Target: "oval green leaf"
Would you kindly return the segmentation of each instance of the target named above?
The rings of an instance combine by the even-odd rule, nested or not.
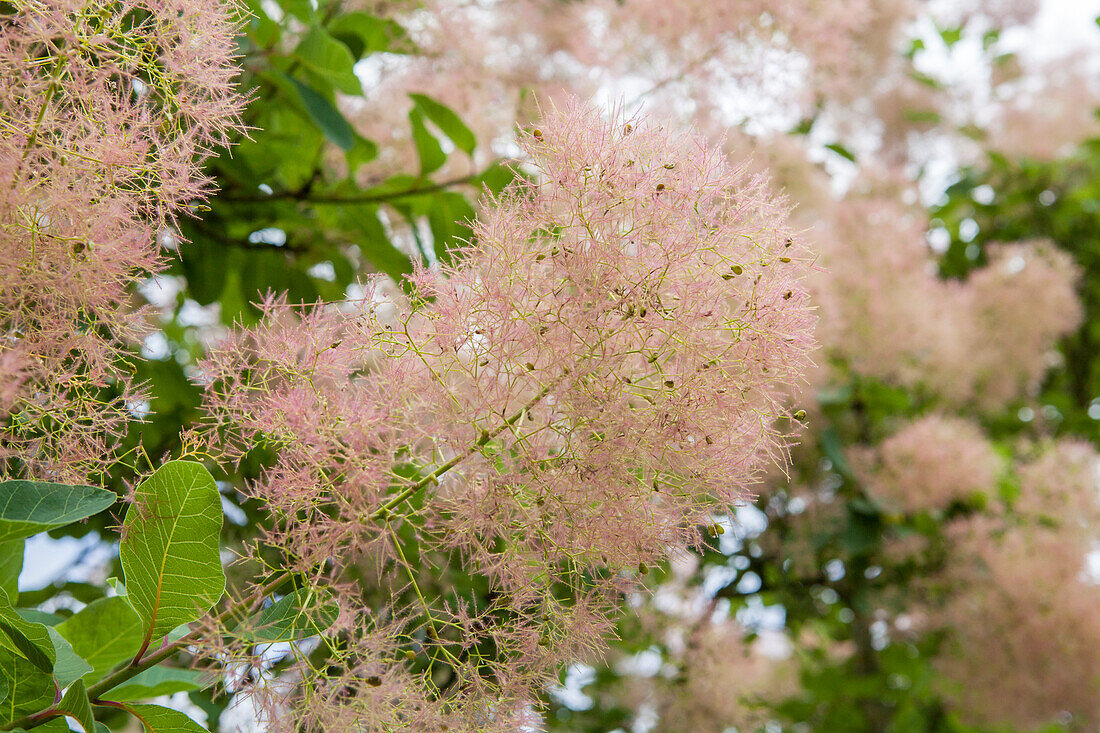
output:
[[[141,722],[147,733],[208,733],[204,728],[200,726],[188,716],[178,711],[154,705],[128,705],[124,708]]]
[[[301,588],[293,591],[261,611],[256,617],[251,628],[246,633],[251,643],[287,642],[323,634],[336,620],[339,610],[338,605],[326,594],[306,588]]]
[[[200,464],[189,461],[172,461],[162,466],[138,486],[124,522],[123,539],[120,544],[120,559],[125,575],[126,599],[142,620],[145,645],[158,640],[178,625],[194,621],[207,613],[225,591],[225,577],[220,558],[219,540],[223,519],[219,493],[211,474]]]
[[[114,492],[86,485],[73,485],[16,480],[0,482],[0,543],[21,539],[80,520],[103,511],[115,503],[117,497]]]
[[[58,684],[63,688],[82,678],[93,669],[91,665],[76,653],[70,643],[64,638],[59,633],[55,628],[46,627],[55,652],[55,662],[53,668],[53,674]]]
[[[408,94],[416,106],[429,119],[453,142],[455,146],[468,154],[472,154],[476,146],[476,139],[474,134],[454,111],[424,94]]]
[[[98,681],[119,663],[133,657],[141,646],[143,635],[143,624],[124,597],[115,596],[96,600],[56,627],[56,631],[71,644],[74,652],[91,665],[92,671],[85,678],[90,684]]]
[[[0,591],[4,592],[13,604],[18,601],[18,579],[23,567],[24,551],[25,542],[23,538],[4,542],[0,542]]]
[[[56,657],[56,653],[48,631],[48,627],[43,624],[26,620],[20,616],[8,601],[6,595],[0,595],[0,646],[5,648],[23,657],[33,666],[46,673],[52,673]]]
[[[31,713],[37,712],[53,704],[55,697],[55,688],[51,674],[40,669],[22,656],[9,649],[0,648],[0,682],[8,688],[8,695],[0,705],[0,725],[4,725]]]
[[[334,84],[337,89],[349,95],[362,95],[362,83],[354,72],[355,60],[347,46],[334,38],[319,26],[315,26],[304,37],[295,50],[294,55],[306,68]]]
[[[67,689],[61,701],[57,704],[56,709],[78,722],[85,731],[95,731],[95,722],[87,692],[83,681],[78,680]]]
[[[329,140],[345,151],[350,151],[355,146],[356,136],[353,129],[337,108],[322,95],[309,86],[291,77],[287,77],[292,84],[304,109],[310,118]]]
[[[139,701],[163,695],[169,695],[177,692],[190,691],[203,687],[203,673],[193,670],[159,666],[155,666],[144,671],[105,694],[104,698],[118,702]]]
[[[424,123],[425,116],[421,108],[415,105],[409,113],[409,117],[414,144],[417,151],[421,166],[420,175],[424,176],[440,168],[446,161],[446,155],[437,139],[429,133]]]

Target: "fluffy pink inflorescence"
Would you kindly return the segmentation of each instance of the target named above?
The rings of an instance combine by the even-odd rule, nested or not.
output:
[[[1093,446],[1081,440],[1060,440],[1029,448],[1018,467],[1019,493],[1004,516],[978,515],[948,525],[950,560],[941,578],[953,592],[934,620],[949,634],[937,664],[944,675],[944,687],[964,715],[976,724],[1009,724],[1020,727],[1038,727],[1070,713],[1077,728],[1085,729],[1100,722],[1100,620],[1095,612],[1100,600],[1100,584],[1085,564],[1100,529],[1100,457]]]
[[[1021,493],[1013,505],[1014,510],[1034,521],[1039,521],[1058,529],[1062,535],[1076,537],[1085,548],[1093,541],[1100,526],[1100,458],[1092,444],[1086,441],[1065,439],[1040,446],[1038,455],[1018,469]]]
[[[0,18],[0,281],[0,375],[6,386],[0,397],[0,473],[79,480],[111,462],[113,442],[131,416],[130,406],[139,396],[118,356],[142,331],[141,316],[128,301],[128,286],[163,266],[158,238],[172,227],[174,215],[201,200],[210,187],[197,166],[237,126],[242,99],[232,89],[234,24],[221,0],[136,0],[124,2],[18,0]]]
[[[690,135],[572,104],[552,111],[521,139],[533,179],[513,187],[475,226],[476,242],[454,254],[454,264],[416,274],[410,299],[374,280],[362,302],[297,313],[272,300],[264,326],[236,336],[206,364],[211,407],[223,426],[240,428],[239,452],[261,439],[279,458],[251,493],[272,508],[276,524],[264,544],[287,553],[293,566],[313,576],[326,563],[333,583],[364,565],[385,602],[347,595],[346,619],[371,619],[389,643],[369,642],[369,656],[389,660],[371,672],[381,679],[303,722],[309,726],[352,711],[363,720],[416,719],[429,731],[449,709],[453,725],[479,729],[505,718],[465,701],[492,696],[521,702],[555,665],[598,648],[618,592],[642,564],[660,559],[669,547],[695,544],[716,507],[742,502],[764,467],[784,461],[786,440],[775,423],[788,414],[784,401],[807,367],[813,318],[802,283],[811,256],[786,227],[784,206],[768,197],[763,182],[727,165],[724,155]],[[450,562],[483,579],[500,600],[489,610],[468,608],[438,580]],[[407,643],[449,662],[459,680],[441,695],[426,676],[392,660]],[[488,642],[495,653],[474,663],[472,652]],[[417,703],[443,696],[442,708]],[[405,561],[414,549],[420,564]]]
[[[865,489],[891,511],[915,512],[945,510],[952,502],[962,501],[990,491],[995,485],[1001,464],[992,446],[978,426],[960,418],[932,415],[907,424],[873,449],[867,449],[859,456],[857,472]]]
[[[749,631],[731,618],[716,622],[707,616],[692,623],[664,628],[668,653],[661,674],[629,674],[629,663],[619,666],[624,673],[622,698],[635,710],[651,707],[660,723],[656,730],[682,730],[697,733],[722,733],[733,728],[740,730],[760,730],[774,717],[769,704],[797,693],[798,687],[798,670],[790,654],[790,643],[781,632],[769,631],[750,641]],[[677,674],[668,674],[673,666]],[[713,611],[711,604],[703,605]]]
[[[1074,290],[1079,273],[1069,256],[1042,240],[998,246],[987,266],[973,273],[966,281],[945,281],[938,276],[925,239],[927,223],[923,216],[878,196],[847,199],[831,222],[827,218],[813,235],[821,244],[824,275],[813,280],[815,295],[822,308],[821,334],[830,364],[841,368],[820,378],[845,378],[844,369],[918,391],[948,408],[966,407],[989,413],[1032,393],[1049,367],[1048,356],[1060,338],[1078,326],[1082,311]]]
[[[1082,730],[1100,722],[1100,619],[1095,612],[1100,602],[1100,584],[1083,578],[1085,556],[1079,543],[1055,530],[1037,528],[1006,528],[994,520],[978,518],[953,527],[953,557],[948,577],[959,592],[937,618],[949,635],[938,663],[944,688],[968,721],[980,725],[1003,724],[1029,729],[1054,722],[1068,711]]]

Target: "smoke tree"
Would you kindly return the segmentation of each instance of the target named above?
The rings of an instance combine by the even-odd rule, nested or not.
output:
[[[0,222],[0,376],[0,730],[120,730],[135,718],[147,730],[519,731],[528,730],[1084,730],[1100,721],[1100,588],[1088,567],[1098,516],[1088,190],[1089,146],[1066,163],[1056,157],[1095,130],[1086,58],[1034,61],[1012,43],[1037,14],[1035,3],[812,2],[684,3],[529,0],[510,2],[99,2],[19,0],[0,8]],[[27,583],[47,532],[79,539],[101,559],[39,588]],[[968,168],[931,211],[923,205],[944,162]],[[935,55],[977,66],[979,80],[951,77]]]

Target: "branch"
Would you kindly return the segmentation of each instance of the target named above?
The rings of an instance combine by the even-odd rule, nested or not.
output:
[[[368,516],[369,521],[385,518],[390,511],[424,487],[433,482],[456,465],[475,453],[490,440],[500,434],[513,425],[521,418],[523,414],[539,403],[557,383],[553,383],[544,387],[523,407],[492,431],[483,432],[481,436],[474,444],[463,453],[452,458],[418,481],[404,489],[382,505]]]

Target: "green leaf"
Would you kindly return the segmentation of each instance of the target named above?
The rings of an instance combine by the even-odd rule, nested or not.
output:
[[[311,119],[330,141],[346,151],[351,151],[356,142],[356,134],[351,126],[337,108],[322,95],[304,83],[296,79],[288,77],[294,88],[303,107]]]
[[[7,596],[13,605],[18,601],[18,579],[23,567],[24,550],[25,540],[21,539],[0,542],[0,588]]]
[[[357,96],[362,94],[362,84],[354,72],[355,61],[347,46],[335,39],[319,26],[314,26],[296,48],[295,55],[306,68],[331,82],[341,91],[347,94]]]
[[[26,621],[44,625],[48,627],[53,627],[64,621],[67,617],[56,614],[28,608],[16,608],[15,612]]]
[[[939,32],[941,37],[948,48],[950,48],[961,40],[963,28],[959,27],[941,29]]]
[[[403,27],[394,21],[376,17],[363,12],[356,11],[339,15],[328,26],[329,33],[346,45],[354,58],[359,58],[372,53],[385,51],[403,53],[413,51],[412,43]]]
[[[144,671],[105,694],[103,698],[120,702],[139,701],[162,695],[199,689],[204,686],[202,673],[194,670],[160,666],[155,666]]]
[[[446,162],[446,156],[438,140],[429,133],[424,123],[424,114],[419,106],[414,106],[409,115],[413,139],[421,165],[420,176],[425,176],[441,167]]]
[[[903,111],[903,117],[908,121],[917,124],[938,124],[942,121],[942,117],[939,113],[932,110],[927,110],[907,109]]]
[[[843,444],[835,428],[830,427],[823,431],[820,438],[820,445],[823,453],[832,463],[835,470],[846,478],[854,478],[846,457]]]
[[[251,643],[287,642],[321,634],[335,622],[339,610],[337,604],[329,598],[320,596],[318,591],[306,588],[299,588],[260,611],[247,635]]]
[[[220,559],[219,540],[223,519],[219,493],[212,477],[202,465],[188,461],[172,461],[163,465],[138,486],[124,522],[124,537],[120,545],[120,560],[125,573],[127,600],[142,619],[146,644],[158,640],[175,627],[199,618],[209,610],[224,592],[225,578]]]
[[[140,721],[147,733],[209,733],[184,713],[155,705],[128,705],[124,708]]]
[[[285,12],[289,13],[295,16],[304,23],[309,24],[316,18],[316,11],[311,0],[279,0],[279,4]]]
[[[22,591],[19,595],[20,602],[25,606],[32,606],[44,603],[62,592],[67,593],[74,599],[83,603],[88,603],[102,597],[103,589],[100,585],[78,582],[68,582],[57,584],[52,584],[41,589]],[[21,614],[27,609],[20,609]],[[39,619],[31,619],[44,622]]]
[[[277,42],[281,34],[281,26],[272,20],[264,9],[261,0],[245,0],[244,4],[248,12],[248,17],[242,29],[258,48],[272,48]]]
[[[54,676],[60,686],[65,687],[72,684],[94,669],[86,660],[76,654],[72,646],[55,628],[46,627],[55,652],[55,662],[53,668]]]
[[[354,206],[340,207],[340,213],[348,220],[348,228],[357,235],[356,240],[362,249],[363,254],[377,270],[388,274],[398,282],[412,270],[412,263],[408,255],[395,247],[389,239],[385,228],[379,218],[377,205]]]
[[[374,142],[355,133],[354,136],[354,144],[351,149],[347,149],[346,159],[351,172],[349,173],[354,174],[360,166],[377,158],[378,152],[378,147]]]
[[[495,196],[500,195],[505,188],[517,179],[517,171],[513,164],[502,161],[495,161],[486,168],[472,183],[479,188],[483,188]]]
[[[95,731],[95,722],[87,692],[83,681],[78,680],[69,686],[61,700],[57,706],[57,710],[76,720],[86,731]]]
[[[43,672],[52,673],[56,656],[47,626],[23,619],[11,606],[5,595],[0,595],[0,633],[0,646],[19,654]]]
[[[60,527],[101,512],[115,503],[117,497],[114,492],[86,485],[72,485],[15,480],[0,483],[0,542],[22,539],[44,531]]]
[[[834,152],[852,162],[856,162],[856,158],[854,154],[844,146],[839,143],[832,143],[824,146],[825,148]]]
[[[433,233],[433,251],[438,260],[442,262],[450,262],[451,254],[455,249],[468,243],[473,237],[471,223],[476,217],[476,213],[464,195],[453,192],[441,192],[432,196],[426,213]]]
[[[419,94],[409,94],[410,97],[427,118],[437,125],[442,132],[460,149],[468,154],[472,154],[476,146],[476,139],[473,133],[451,109],[425,95]]]
[[[68,724],[64,716],[57,716],[47,720],[33,729],[35,733],[71,733],[71,729]],[[95,733],[111,732],[104,727],[100,723],[96,723]],[[30,733],[22,728],[12,729],[14,733]]]
[[[943,84],[934,78],[924,73],[913,70],[909,72],[909,76],[916,81],[930,88],[939,90],[943,88]]]
[[[38,668],[25,658],[9,649],[0,648],[0,683],[7,687],[9,693],[0,706],[0,726],[26,715],[43,709],[54,703],[56,690],[51,674]]]

